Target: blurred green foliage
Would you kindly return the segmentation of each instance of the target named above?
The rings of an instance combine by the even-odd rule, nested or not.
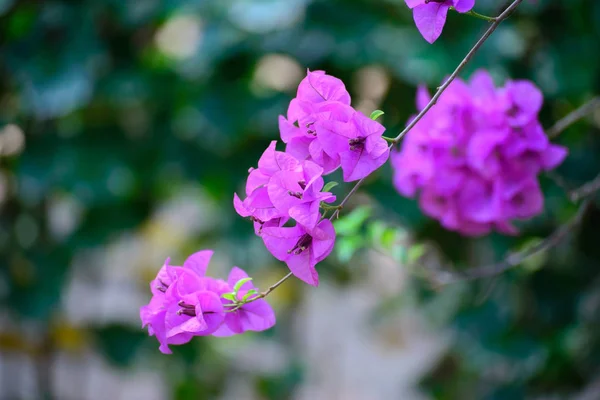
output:
[[[423,82],[434,88],[450,73],[482,33],[486,22],[451,13],[441,39],[431,46],[420,37],[402,0],[172,0],[132,1],[0,0],[0,128],[15,124],[24,134],[24,150],[0,155],[0,305],[8,323],[0,325],[0,351],[26,350],[37,356],[91,344],[117,366],[124,368],[144,350],[160,358],[154,341],[136,327],[137,321],[89,324],[70,329],[64,304],[66,287],[75,261],[92,251],[101,250],[128,232],[148,232],[152,213],[170,197],[191,185],[200,185],[217,208],[218,224],[179,243],[182,255],[222,240],[233,243],[232,258],[254,273],[262,270],[248,250],[255,243],[249,223],[234,215],[230,200],[270,140],[278,138],[277,116],[284,113],[295,88],[265,79],[265,62],[273,55],[283,56],[283,71],[298,81],[305,68],[322,69],[344,80],[355,99],[366,99],[386,113],[380,119],[391,133],[399,131],[414,110],[415,86]],[[566,398],[598,383],[600,367],[600,248],[598,244],[600,210],[594,206],[588,212],[580,231],[532,268],[516,269],[492,279],[432,291],[426,279],[415,278],[399,296],[382,304],[381,319],[410,302],[419,305],[433,324],[456,329],[450,350],[421,386],[436,399],[477,399]],[[515,15],[502,25],[470,63],[464,77],[478,68],[488,68],[500,83],[509,77],[532,79],[547,96],[541,119],[547,127],[600,91],[600,2],[592,0],[525,0]],[[549,233],[569,216],[574,207],[551,180],[542,177],[547,206],[544,215],[521,225],[523,235],[514,239],[495,235],[472,241],[446,231],[420,213],[415,202],[400,197],[391,186],[391,171],[387,165],[364,185],[373,208],[344,209],[336,226],[340,232],[336,259],[320,267],[324,278],[348,284],[361,278],[351,269],[354,253],[376,241],[397,260],[419,261],[426,249],[395,246],[408,232],[420,243],[433,244],[450,264],[469,266],[483,250],[490,260]],[[206,340],[197,340],[161,364],[175,399],[205,399],[220,394],[231,367]],[[557,172],[571,188],[588,181],[600,171],[598,117],[595,125],[583,122],[572,127],[557,140],[570,147],[570,157]],[[265,398],[287,399],[303,378],[303,366],[296,362],[276,375],[262,375],[255,384]],[[272,297],[281,303],[278,326],[259,337],[287,344],[294,299]],[[386,77],[384,93],[368,100],[360,73],[374,67]],[[32,346],[18,333],[24,323],[34,322],[40,328]],[[478,0],[476,10],[494,16],[505,1]],[[160,264],[144,266],[150,275],[138,277],[143,286]],[[92,281],[103,265],[93,264],[86,271]],[[274,277],[286,271],[272,260]],[[340,197],[350,187],[341,185],[333,189]],[[132,261],[125,256],[118,260],[125,270]],[[120,304],[135,309],[140,304]]]

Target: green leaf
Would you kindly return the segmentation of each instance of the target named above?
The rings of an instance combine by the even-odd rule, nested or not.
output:
[[[420,259],[425,253],[426,248],[424,244],[415,244],[408,249],[407,256],[407,262],[410,264],[414,263]]]
[[[334,181],[329,181],[331,182],[326,183],[322,190],[322,192],[328,192],[333,188],[338,185],[338,182]]]
[[[357,234],[359,230],[366,220],[371,214],[372,211],[370,207],[366,206],[360,206],[355,209],[350,213],[335,221],[334,224],[335,229],[338,235],[347,236],[351,236]]]
[[[225,293],[220,296],[223,298],[234,302],[236,301],[236,297],[234,293]]]
[[[250,281],[252,281],[252,278],[250,277],[246,277],[248,278],[243,278],[238,281],[234,286],[234,293],[237,293],[244,284]]]
[[[375,246],[380,244],[381,240],[384,235],[387,228],[384,222],[380,221],[381,220],[377,220],[370,223],[367,227],[367,233],[370,240],[371,244],[376,245]]]
[[[361,236],[358,235],[356,236],[343,237],[337,240],[335,248],[337,256],[341,262],[346,263],[350,261],[352,257],[356,252],[362,248],[365,242]]]
[[[548,251],[543,251],[535,254],[526,258],[522,261],[522,265],[523,269],[529,272],[534,272],[543,267],[547,261],[548,255]],[[519,252],[525,252],[539,245],[543,240],[542,238],[536,238],[538,237],[527,240],[519,249]]]
[[[370,114],[370,118],[373,120],[374,120],[378,119],[382,114],[383,116],[384,112],[380,110],[375,110]]]
[[[251,289],[242,297],[242,301],[246,301],[247,300],[252,296],[257,295],[258,293],[256,290],[252,289]]]

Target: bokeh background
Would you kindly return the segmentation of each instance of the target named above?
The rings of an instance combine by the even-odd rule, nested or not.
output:
[[[174,355],[160,355],[156,340],[140,329],[139,307],[150,299],[148,284],[168,255],[177,264],[198,249],[216,249],[209,273],[223,277],[232,264],[247,269],[263,289],[278,280],[287,269],[268,254],[249,223],[235,214],[231,198],[270,141],[278,138],[277,116],[284,113],[306,68],[322,69],[345,80],[356,107],[368,113],[377,107],[386,113],[381,119],[392,137],[415,111],[415,88],[421,82],[433,89],[451,72],[487,26],[484,21],[451,13],[441,39],[431,46],[422,39],[403,0],[0,0],[0,399],[94,400],[99,399],[461,399],[600,399],[600,211],[594,204],[587,210],[582,225],[557,246],[499,277],[432,288],[431,275],[444,268],[467,268],[501,259],[507,251],[533,245],[567,220],[578,207],[565,197],[564,187],[574,188],[600,173],[600,113],[596,113],[568,129],[556,141],[570,147],[570,156],[552,179],[541,177],[546,199],[545,214],[520,225],[522,235],[514,238],[492,235],[474,241],[446,231],[420,213],[414,201],[401,198],[392,188],[389,164],[369,179],[336,224],[340,235],[335,253],[319,266],[322,284],[317,290],[290,279],[269,297],[279,318],[275,329],[226,339],[200,338],[185,346],[174,346]],[[546,128],[600,92],[600,2],[593,0],[526,0],[489,40],[465,70],[464,77],[485,66],[500,84],[508,77],[533,80],[546,94],[541,119]],[[477,0],[477,12],[496,16],[507,1]],[[333,189],[341,198],[351,187],[344,184]]]

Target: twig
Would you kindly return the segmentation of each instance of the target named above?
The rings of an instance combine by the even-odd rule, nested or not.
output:
[[[558,136],[571,125],[594,111],[598,108],[600,108],[600,97],[595,97],[567,115],[554,124],[552,127],[547,130],[547,135],[550,139],[554,139]]]
[[[571,201],[576,202],[583,198],[587,197],[592,194],[600,190],[600,175],[599,175],[591,181],[584,184],[578,188],[569,192],[568,196]]]
[[[366,177],[359,180],[341,202],[338,206],[338,207],[334,212],[329,219],[330,221],[334,219],[339,215],[340,211],[347,202],[351,196],[355,193],[364,181]]]
[[[566,181],[562,176],[558,174],[554,171],[549,171],[545,173],[545,176],[552,180],[555,184],[565,192],[568,196],[570,199],[570,194],[573,190],[573,188]]]
[[[508,270],[518,266],[526,259],[539,253],[556,246],[561,242],[568,233],[581,223],[582,219],[591,203],[591,199],[586,199],[580,206],[576,214],[565,224],[560,227],[552,234],[544,240],[529,248],[521,252],[511,254],[503,260],[497,263],[485,266],[473,268],[464,271],[456,272],[435,272],[440,275],[435,277],[435,283],[440,286],[461,281],[468,281],[498,275]]]
[[[394,138],[393,143],[397,144],[402,137],[415,126],[436,103],[441,95],[464,68],[478,50],[489,37],[497,28],[499,24],[509,17],[516,8],[523,0],[515,0],[512,4],[507,7],[504,12],[499,15],[488,29],[469,52],[446,81],[440,86],[435,94],[428,103],[411,122],[407,125],[403,131]]]
[[[292,272],[290,272],[282,278],[277,282],[269,287],[268,289],[253,297],[249,299],[238,302],[240,303],[230,310],[227,310],[227,312],[233,312],[238,310],[244,305],[260,299],[264,298],[269,295],[269,294],[293,275]]]

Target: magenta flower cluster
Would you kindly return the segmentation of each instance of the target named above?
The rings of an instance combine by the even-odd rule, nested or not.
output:
[[[143,327],[148,326],[149,335],[156,336],[160,344],[161,353],[170,354],[169,345],[178,345],[186,343],[196,336],[229,336],[247,331],[263,331],[275,325],[275,315],[269,304],[262,298],[244,304],[234,311],[233,304],[257,292],[245,272],[237,267],[233,267],[226,281],[209,277],[205,275],[208,264],[213,253],[210,249],[191,254],[181,266],[170,266],[168,258],[150,285],[152,297],[148,305],[141,307],[140,312]]]
[[[448,10],[452,7],[457,11],[461,13],[469,12],[474,6],[476,0],[405,0],[407,6],[413,10],[413,17],[416,25],[419,31],[426,40],[430,43],[435,42],[441,34],[446,21]]]
[[[335,240],[335,232],[331,221],[322,218],[321,209],[322,204],[333,202],[336,198],[333,194],[323,191],[324,183],[323,177],[341,167],[344,181],[349,182],[364,178],[385,163],[389,156],[389,149],[382,135],[385,130],[383,126],[350,106],[350,96],[342,81],[321,71],[308,71],[307,76],[300,82],[296,96],[290,103],[286,118],[281,116],[279,120],[281,139],[286,145],[285,152],[275,150],[277,142],[273,141],[258,161],[258,168],[249,170],[244,199],[234,194],[234,207],[239,215],[250,218],[254,222],[255,233],[263,239],[265,245],[275,258],[286,263],[293,274],[310,285],[318,286],[318,276],[315,265],[329,255],[333,248]]]
[[[258,161],[258,168],[250,168],[246,184],[244,201],[234,194],[234,208],[241,216],[250,218],[254,223],[255,233],[262,238],[267,249],[278,259],[286,263],[293,274],[307,284],[318,286],[318,276],[315,266],[332,252],[335,240],[335,231],[330,219],[324,219],[320,209],[337,199],[333,194],[324,190],[324,176],[341,167],[345,182],[364,178],[387,161],[389,154],[383,126],[350,107],[350,96],[340,80],[321,71],[309,72],[298,87],[297,96],[290,102],[287,118],[280,117],[281,139],[287,144],[285,152],[276,150],[276,141],[271,142]],[[208,250],[192,254],[182,266],[171,266],[168,259],[150,285],[152,297],[149,303],[140,309],[141,324],[160,342],[160,351],[167,354],[171,353],[169,346],[187,343],[195,336],[228,336],[248,331],[261,331],[274,326],[275,316],[270,306],[252,285],[246,273],[237,267],[232,268],[227,281],[206,276],[206,270],[213,252]]]
[[[543,198],[537,177],[540,172],[550,170],[561,164],[567,154],[567,148],[550,143],[538,119],[543,97],[538,88],[528,81],[508,81],[504,87],[496,88],[489,74],[484,71],[477,71],[468,84],[459,79],[454,80],[435,105],[406,135],[400,152],[392,153],[392,163],[394,170],[394,185],[403,196],[412,197],[418,193],[420,207],[425,214],[440,221],[445,228],[471,236],[483,235],[495,230],[507,234],[518,233],[511,221],[527,219],[539,214],[543,208]],[[422,110],[430,99],[426,89],[420,88],[417,97],[417,107]]]

